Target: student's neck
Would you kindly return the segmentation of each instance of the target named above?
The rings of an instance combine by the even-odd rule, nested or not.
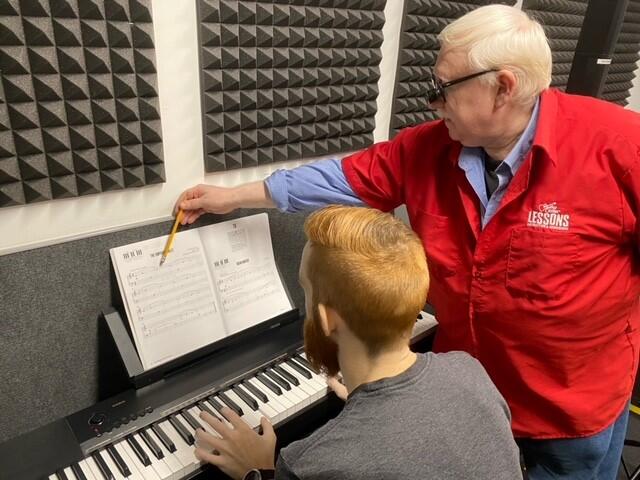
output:
[[[370,383],[380,379],[394,377],[404,372],[416,362],[416,354],[410,350],[408,344],[400,345],[394,349],[382,352],[373,358],[368,355],[362,344],[349,341],[350,345],[340,345],[339,352],[339,362],[344,382],[349,394],[359,386],[366,383]]]

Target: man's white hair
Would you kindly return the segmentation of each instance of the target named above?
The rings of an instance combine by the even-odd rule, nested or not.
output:
[[[446,26],[438,36],[442,49],[454,49],[466,52],[471,73],[478,71],[494,69],[510,70],[517,77],[517,85],[514,100],[525,105],[532,105],[540,93],[550,85],[551,79],[552,58],[550,48],[544,30],[539,23],[517,8],[498,4],[482,6],[470,12]],[[487,75],[480,77],[486,81],[495,81],[495,75]]]

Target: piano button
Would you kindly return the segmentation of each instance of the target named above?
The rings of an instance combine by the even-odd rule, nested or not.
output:
[[[299,354],[295,356],[295,359],[298,361],[305,367],[311,371],[315,371],[314,370],[312,366],[306,358],[306,356],[303,356]]]
[[[258,404],[256,400],[240,385],[235,385],[232,389],[236,395],[240,397],[249,407],[255,411],[259,410],[258,409]]]
[[[163,460],[173,473],[175,477],[181,477],[180,473],[183,469],[183,465],[178,457],[174,453],[170,452],[164,444],[157,436],[154,430],[150,430],[147,432],[149,437],[153,439],[156,443],[161,451]]]
[[[258,374],[256,377],[258,381],[259,381],[270,390],[277,395],[282,395],[282,391],[279,386],[272,381],[266,376],[263,374]]]
[[[159,424],[155,424],[151,426],[152,430],[163,444],[167,450],[171,453],[175,452],[176,448],[173,443],[167,435],[163,428]]]
[[[283,378],[291,384],[295,386],[299,386],[300,384],[299,380],[284,369],[283,369],[281,365],[277,365],[273,366],[273,368],[274,372],[275,371]]]
[[[149,429],[143,429],[138,432],[143,441],[149,449],[157,459],[162,459],[164,454],[160,448],[157,443],[153,438],[148,430]]]
[[[93,459],[94,459],[99,470],[105,480],[115,480],[114,474],[108,466],[101,452],[96,451],[92,455]]]
[[[201,426],[197,420],[192,416],[188,409],[185,409],[180,412],[182,416],[193,429],[194,431],[201,427]]]
[[[231,400],[230,396],[231,390],[227,390],[226,392],[219,392],[217,397],[221,400],[239,416],[242,416],[244,412],[240,406],[235,402]]]
[[[134,434],[134,438],[136,439],[147,456],[151,461],[150,466],[155,472],[158,476],[162,480],[170,478],[174,473],[166,463],[164,459],[157,459],[148,447],[146,443],[142,439],[138,432],[138,434]]]
[[[229,397],[232,401],[238,405],[243,413],[240,417],[253,429],[257,428],[260,424],[260,420],[262,416],[260,412],[254,411],[232,390],[226,392]]]
[[[269,369],[264,372],[267,377],[274,382],[279,386],[284,389],[288,391],[291,390],[291,385],[290,385],[283,379],[279,376],[272,370]]]
[[[252,384],[248,379],[243,382],[243,386],[256,398],[264,403],[268,403],[269,401],[268,396],[257,387]]]
[[[107,446],[107,451],[116,466],[120,472],[125,477],[131,476],[131,472],[127,464],[119,453],[112,445]]]
[[[132,467],[132,471],[135,471],[134,478],[138,477],[143,480],[160,480],[160,478],[152,467],[151,465],[145,466],[141,462],[132,448],[130,443],[126,441],[121,441],[118,445],[122,452],[123,457],[127,457]]]
[[[309,380],[313,379],[312,378],[311,372],[305,368],[293,359],[289,359],[286,363],[288,365],[292,368],[294,369],[300,374]]]
[[[191,446],[194,445],[194,440],[193,436],[179,418],[177,414],[169,416],[169,421],[174,428],[187,445]]]
[[[78,463],[74,463],[70,467],[78,480],[88,480],[88,479],[80,465]]]
[[[133,451],[136,455],[140,462],[145,466],[149,466],[151,463],[149,458],[146,454],[137,440],[132,436],[134,435],[129,435],[126,440]]]
[[[59,480],[69,480],[69,479],[64,471],[64,469],[59,469],[61,470],[56,471],[56,475],[58,479]]]

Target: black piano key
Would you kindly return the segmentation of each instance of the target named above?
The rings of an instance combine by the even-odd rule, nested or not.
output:
[[[288,366],[295,370],[306,378],[310,380],[312,379],[312,373],[297,362],[293,359],[291,359],[286,362]]]
[[[184,441],[189,445],[194,445],[195,441],[193,436],[184,426],[179,419],[172,415],[169,417],[169,421]]]
[[[216,418],[218,418],[218,415],[203,401],[201,401],[197,403],[198,408],[199,408],[204,411],[205,411],[211,415]]]
[[[155,424],[150,427],[156,435],[160,440],[168,451],[172,453],[176,452],[176,448],[175,445],[160,425]]]
[[[293,375],[278,365],[277,365],[272,368],[278,373],[278,374],[290,383],[296,386],[299,386],[300,384],[299,380]]]
[[[92,455],[102,475],[105,480],[115,480],[115,478],[102,456],[101,452],[94,452]]]
[[[145,466],[150,466],[151,464],[150,460],[148,456],[139,443],[132,435],[131,435],[126,438],[126,440],[129,444],[142,464]]]
[[[151,451],[155,456],[158,460],[164,458],[164,454],[159,446],[149,433],[148,430],[141,430],[139,433],[141,437]]]
[[[274,370],[265,370],[265,374],[273,381],[281,387],[288,391],[290,391],[291,390],[291,386],[288,382],[278,375],[277,374]]]
[[[263,374],[258,374],[256,377],[259,381],[271,390],[278,395],[282,395],[282,391],[279,386],[272,381]]]
[[[63,469],[59,469],[61,470],[56,471],[56,476],[57,476],[59,480],[69,480]]]
[[[114,462],[116,466],[123,476],[127,477],[131,475],[131,471],[130,471],[128,466],[113,445],[110,445],[106,448],[108,453]]]
[[[253,384],[252,383],[247,381],[243,383],[243,386],[252,394],[262,402],[268,404],[269,400],[268,396]]]
[[[300,355],[296,355],[294,358],[299,362],[305,367],[312,371],[314,371],[314,370],[310,363],[305,358]]]
[[[181,413],[182,416],[187,422],[194,430],[201,429],[203,428],[201,424],[199,423],[197,419],[195,419],[191,413],[185,409]]]
[[[235,385],[232,389],[253,411],[257,411],[259,406],[256,400],[240,385]]]
[[[81,467],[78,463],[71,464],[71,468],[77,478],[77,480],[88,480]]]
[[[230,398],[224,393],[219,391],[218,395],[218,399],[219,398],[230,408],[239,416],[242,416],[244,413],[240,406],[239,406]]]
[[[213,394],[212,396],[210,396],[208,400],[209,402],[220,415],[222,415],[221,412],[223,406],[217,399]]]

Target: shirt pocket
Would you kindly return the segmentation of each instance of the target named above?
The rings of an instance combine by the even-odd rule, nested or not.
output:
[[[417,222],[411,222],[415,225],[413,228],[422,240],[426,255],[430,274],[437,277],[442,278],[450,277],[456,274],[460,268],[460,260],[456,250],[454,237],[452,237],[452,227],[451,220],[447,217],[433,214],[418,210],[416,213]]]
[[[547,300],[557,300],[563,295],[577,274],[579,263],[579,236],[573,233],[538,231],[523,229],[516,229],[511,232],[507,262],[506,281],[506,288],[513,296]]]

